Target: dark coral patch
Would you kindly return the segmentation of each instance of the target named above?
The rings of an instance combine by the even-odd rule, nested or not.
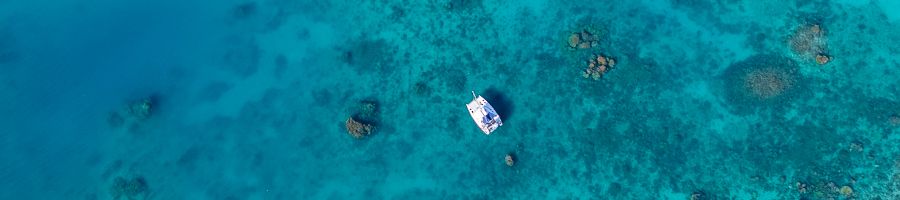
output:
[[[802,78],[797,70],[799,66],[793,61],[785,57],[770,55],[756,55],[739,62],[733,64],[723,73],[723,79],[726,89],[726,97],[728,101],[736,111],[740,112],[745,111],[750,111],[757,108],[776,107],[781,107],[787,105],[791,100],[800,97],[803,93],[802,88],[805,87],[805,82]]]

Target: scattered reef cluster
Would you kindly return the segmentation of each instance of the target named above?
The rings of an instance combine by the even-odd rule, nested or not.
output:
[[[582,74],[584,78],[591,78],[597,80],[603,76],[606,72],[614,67],[616,63],[614,59],[603,56],[599,54],[592,56],[588,63],[588,67]]]
[[[570,33],[567,38],[567,47],[571,50],[579,51],[582,50],[586,50],[590,52],[595,51],[594,49],[599,46],[600,37],[598,33],[601,32],[595,28],[589,28],[591,27]],[[613,58],[604,55],[600,53],[592,53],[588,55],[587,68],[582,73],[583,78],[590,78],[596,80],[601,78],[610,70],[615,66],[616,62]]]
[[[149,194],[149,187],[146,181],[142,176],[136,176],[131,178],[120,177],[116,177],[110,187],[110,195],[116,200],[120,199],[127,200],[138,200],[147,199]]]
[[[568,36],[568,42],[569,48],[574,49],[588,49],[599,45],[599,36],[591,32],[587,29],[578,32],[572,33]]]
[[[800,26],[793,35],[792,34],[789,40],[789,44],[794,53],[798,56],[805,59],[814,59],[816,63],[823,65],[831,61],[832,58],[827,54],[827,39],[825,35],[825,32],[821,26],[817,24],[806,24]]]
[[[796,182],[795,186],[802,197],[818,199],[837,199],[841,197],[849,199],[856,197],[852,187],[848,185],[839,186],[833,182],[820,182],[814,185],[809,184],[801,182]]]
[[[375,124],[379,121],[378,116],[378,104],[374,101],[361,101],[358,107],[354,114],[349,117],[345,122],[345,127],[350,135],[357,139],[360,139],[371,134],[377,129]]]
[[[430,149],[399,155],[388,154],[354,158],[380,160],[367,168],[349,168],[356,171],[374,171],[392,176],[395,165],[418,164],[407,161],[424,160],[425,175],[458,176],[459,185],[487,185],[490,190],[471,190],[456,197],[460,199],[536,191],[569,192],[552,186],[575,182],[579,188],[610,199],[660,199],[661,190],[670,189],[691,200],[714,199],[732,199],[751,188],[755,199],[760,191],[778,193],[780,199],[864,199],[874,186],[855,183],[857,177],[868,181],[885,179],[882,174],[860,177],[851,167],[863,161],[829,157],[833,151],[840,157],[852,154],[862,158],[883,158],[872,154],[882,148],[871,143],[869,137],[835,133],[821,127],[851,127],[835,123],[840,120],[795,120],[832,107],[812,105],[807,88],[822,89],[814,81],[826,82],[800,73],[804,63],[824,65],[833,61],[823,24],[786,25],[797,29],[781,29],[778,39],[766,40],[767,31],[751,35],[747,43],[777,43],[776,53],[761,48],[746,54],[718,55],[731,50],[725,47],[682,51],[699,46],[715,46],[716,39],[680,42],[688,37],[717,36],[666,15],[630,10],[625,13],[610,13],[620,18],[612,36],[597,29],[554,27],[559,35],[544,36],[555,43],[523,48],[494,40],[497,36],[519,35],[486,31],[454,32],[459,27],[480,27],[484,24],[500,23],[489,18],[454,16],[458,14],[485,16],[482,1],[453,0],[441,7],[453,13],[434,19],[454,19],[442,21],[440,27],[455,27],[445,30],[419,26],[409,21],[426,19],[415,12],[441,13],[425,8],[411,9],[400,6],[391,7],[394,18],[385,30],[414,30],[400,37],[419,37],[413,45],[403,44],[389,38],[366,38],[338,48],[338,58],[363,76],[377,77],[379,90],[402,98],[386,100],[392,114],[397,103],[411,99],[410,108],[430,107],[454,101],[455,96],[502,74],[505,79],[490,87],[513,91],[533,89],[535,93],[553,90],[580,98],[549,98],[529,96],[528,92],[511,92],[514,102],[532,101],[522,108],[532,110],[541,105],[565,105],[562,110],[586,113],[577,120],[557,124],[539,123],[543,116],[525,112],[504,127],[524,134],[500,135],[505,138],[487,141],[500,146],[523,143],[532,148],[505,154],[503,163],[511,169],[544,179],[522,179],[499,176],[482,179],[464,176],[486,171],[482,166],[442,168]],[[354,102],[350,112],[327,118],[325,124],[335,124],[334,132],[342,132],[336,123],[345,117],[344,128],[354,139],[362,139],[395,126],[380,119],[380,106],[375,100]],[[528,82],[532,75],[563,80],[567,78],[582,80],[572,73],[557,77],[543,71],[518,70],[520,66],[542,66],[576,65],[585,79],[604,80],[615,87],[598,92]],[[244,77],[255,74],[257,65],[270,49],[239,39],[233,49],[225,51],[228,69]],[[128,123],[136,124],[151,118],[158,105],[152,97],[130,102],[109,117],[110,124],[118,126]],[[396,138],[406,144],[370,145],[396,152],[419,145],[446,144],[449,139],[462,143],[472,136],[460,134],[409,134],[416,139]],[[149,188],[143,177],[114,178],[110,192],[115,199],[147,199]],[[765,26],[736,24],[709,19],[712,29],[726,33],[743,33],[769,29]],[[480,154],[471,154],[469,146],[455,145],[438,150],[441,154],[460,160],[481,160]],[[410,126],[415,131],[450,131],[458,121],[472,122],[453,114],[437,126]],[[248,3],[234,8],[234,19],[248,19],[265,11],[261,4]],[[847,97],[821,90],[821,101],[846,103],[866,97],[851,97],[854,88],[841,86]],[[877,123],[900,128],[900,110],[880,113]],[[705,125],[689,121],[698,118],[714,120],[723,130],[708,131]],[[463,48],[462,44],[480,42],[498,47],[482,51]],[[492,152],[488,163],[502,167],[498,158],[505,152]],[[748,139],[731,137],[730,130],[753,133]],[[411,95],[398,94],[387,90],[399,85],[408,89]],[[313,96],[341,95],[327,88],[315,92]],[[450,189],[438,188],[421,192],[433,196],[432,192],[455,193]],[[552,134],[553,139],[536,142],[524,138],[535,138]],[[635,20],[652,24],[635,28],[627,25]],[[500,110],[504,98],[488,98]],[[342,97],[318,98],[323,102],[341,102]],[[433,46],[444,50],[422,55],[408,52],[427,52]],[[561,51],[575,56],[568,60],[555,57]],[[699,1],[674,1],[697,3],[696,7],[718,5]],[[439,62],[419,62],[421,57],[441,58]],[[880,129],[879,139],[889,138],[889,130]],[[420,80],[395,81],[417,74]],[[854,56],[842,53],[840,61],[851,60]],[[407,71],[399,65],[424,66]],[[733,64],[730,58],[752,55]],[[788,112],[761,112],[770,108],[778,108]],[[661,55],[673,55],[675,62],[668,62]],[[521,17],[543,17],[526,11]],[[383,192],[366,187],[366,194]],[[697,116],[678,116],[685,110]],[[895,175],[891,179],[900,186],[900,176]],[[523,28],[522,35],[538,32]],[[533,58],[534,62],[523,64],[523,58]],[[486,72],[472,74],[476,66]],[[515,44],[529,44],[516,37]],[[697,21],[704,16],[687,16]],[[697,64],[689,67],[679,67],[683,64]],[[793,112],[798,116],[785,120]],[[695,96],[677,94],[685,91]],[[340,174],[338,170],[323,174]],[[616,77],[607,73],[614,69]],[[727,110],[720,114],[719,106]]]

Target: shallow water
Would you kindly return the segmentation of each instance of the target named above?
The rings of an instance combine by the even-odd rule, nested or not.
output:
[[[900,199],[900,158],[900,58],[900,4],[889,1],[718,1],[648,0],[615,2],[454,0],[404,1],[158,1],[0,1],[0,111],[6,114],[0,121],[0,199],[692,199]],[[503,117],[504,125],[490,136],[480,133],[464,109],[473,90],[488,99]],[[582,74],[597,54],[616,60],[597,81]],[[376,127],[373,133],[357,140],[347,133],[345,122],[350,116]],[[517,159],[511,168],[503,162],[508,153]],[[826,56],[828,63],[818,65],[816,56]],[[573,34],[583,39],[569,46]],[[148,111],[139,103],[148,98]],[[597,38],[581,37],[583,30]],[[371,102],[375,111],[363,107]]]

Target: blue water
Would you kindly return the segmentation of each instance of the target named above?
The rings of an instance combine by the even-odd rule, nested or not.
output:
[[[890,0],[760,1],[641,0],[637,1],[504,1],[482,0],[386,1],[226,0],[222,1],[0,0],[0,114],[0,199],[885,199],[900,199],[900,56],[900,4]],[[464,104],[471,100],[471,90],[487,98],[501,115],[504,125],[491,135],[484,135],[465,112]],[[598,54],[615,60],[598,80],[581,75]],[[373,126],[375,131],[358,140],[350,135],[344,125],[349,117]],[[503,163],[507,153],[517,158],[513,167]],[[823,65],[817,56],[829,58]],[[570,44],[572,36],[583,39]],[[596,38],[580,36],[586,31]]]

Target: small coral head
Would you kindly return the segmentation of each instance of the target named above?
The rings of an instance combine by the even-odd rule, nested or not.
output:
[[[822,65],[826,64],[832,59],[826,55],[822,54],[818,54],[820,55],[816,55],[816,63]]]
[[[568,43],[571,48],[574,48],[578,47],[579,43],[581,43],[581,39],[579,35],[574,33],[570,35],[568,39]]]

